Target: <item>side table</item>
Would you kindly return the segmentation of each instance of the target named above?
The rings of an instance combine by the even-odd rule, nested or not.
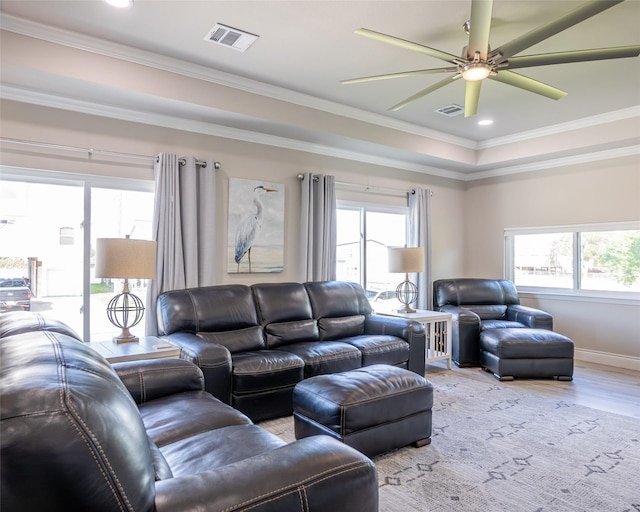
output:
[[[410,319],[424,324],[427,338],[425,360],[426,363],[442,360],[446,360],[448,369],[451,369],[451,359],[450,336],[452,325],[452,315],[449,313],[426,310],[418,310],[414,313],[406,313],[395,311],[375,311],[379,314]]]
[[[154,336],[148,336],[146,337],[140,337],[138,343],[134,342],[117,344],[112,341],[98,342],[92,342],[87,344],[94,349],[107,359],[111,363],[161,358],[178,358],[180,352],[179,348]]]

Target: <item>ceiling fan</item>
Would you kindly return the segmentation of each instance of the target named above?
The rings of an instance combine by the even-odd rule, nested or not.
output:
[[[620,3],[625,0],[597,0],[588,2],[554,21],[533,30],[493,50],[489,46],[493,0],[472,0],[470,20],[463,25],[469,36],[468,45],[464,48],[461,57],[416,43],[364,28],[355,30],[355,34],[425,54],[440,60],[448,62],[453,66],[440,68],[417,70],[342,80],[341,84],[351,84],[379,80],[400,78],[426,74],[451,73],[454,74],[422,90],[390,108],[389,111],[396,111],[460,78],[466,80],[465,101],[465,117],[474,116],[477,112],[482,81],[487,78],[523,89],[556,100],[566,96],[567,92],[511,71],[513,69],[547,65],[634,57],[640,55],[640,45],[570,51],[521,56],[514,55],[572,26]]]

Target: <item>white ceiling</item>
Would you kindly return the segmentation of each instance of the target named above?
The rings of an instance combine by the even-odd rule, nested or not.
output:
[[[340,79],[418,69],[442,67],[442,62],[428,56],[355,35],[353,30],[364,27],[459,55],[468,40],[461,26],[470,16],[471,0],[303,1],[188,1],[136,0],[132,8],[118,10],[99,0],[65,1],[1,0],[2,28],[23,33],[43,31],[31,21],[86,37],[87,49],[100,40],[130,47],[132,56],[142,50],[233,75],[229,80],[253,90],[276,86],[282,99],[289,97],[296,103],[306,102],[335,112],[342,108],[388,125],[411,126],[415,132],[436,133],[465,140],[472,148],[501,138],[636,108],[640,103],[640,58],[567,64],[521,69],[517,72],[567,91],[567,97],[556,101],[494,81],[483,82],[477,117],[446,117],[433,111],[449,104],[464,105],[464,80],[459,80],[393,113],[386,109],[445,76],[432,75],[341,86]],[[522,52],[528,54],[640,44],[640,0],[627,0]],[[495,0],[490,44],[493,49],[582,5],[584,1]],[[113,91],[83,89],[60,78],[38,84],[37,91],[114,105],[191,118],[206,117],[202,110],[146,98],[118,95]],[[268,123],[230,112],[217,112],[216,121],[226,126],[325,144],[352,151],[378,151],[362,141],[339,137],[335,133],[306,131],[283,124]],[[204,36],[218,22],[261,36],[247,52],[242,53],[204,41]],[[384,156],[437,165],[442,163],[387,147]],[[466,172],[484,168],[451,164],[450,170]],[[487,127],[478,126],[479,119],[492,118],[495,124]]]

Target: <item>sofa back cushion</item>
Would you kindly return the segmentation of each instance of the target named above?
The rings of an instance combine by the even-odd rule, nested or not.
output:
[[[507,305],[465,305],[460,307],[464,308],[463,309],[472,311],[479,316],[481,320],[502,320],[506,318]]]
[[[331,340],[363,334],[366,316],[372,313],[371,307],[361,286],[355,283],[336,281],[325,281],[323,282],[306,282],[305,287],[310,299],[313,315],[317,320],[321,340]]]
[[[251,285],[260,321],[264,328],[266,336],[267,347],[271,348],[302,341],[319,341],[317,321],[313,318],[311,304],[305,286],[300,283],[262,283]]]
[[[157,314],[159,335],[167,335],[177,332],[189,332],[225,345],[232,352],[243,350],[257,350],[265,347],[264,338],[262,334],[251,289],[244,285],[219,285],[213,286],[175,290],[162,293],[157,300]],[[243,331],[247,336],[240,338],[237,331]]]
[[[6,337],[0,340],[1,382],[3,393],[0,421],[0,457],[2,461],[2,505],[8,510],[131,510],[150,511],[155,509],[155,483],[154,464],[147,435],[136,405],[108,362],[87,345],[64,334],[40,330]]]
[[[447,305],[458,306],[510,305],[519,304],[519,298],[516,287],[511,281],[503,280],[472,278],[461,278],[459,279],[447,279],[435,281],[433,285],[434,289],[434,307],[442,307]],[[496,312],[485,313],[492,315]]]
[[[29,332],[40,331],[47,331],[61,333],[81,341],[80,336],[71,328],[58,320],[44,316],[38,313],[22,311],[8,312],[0,315],[0,338]]]

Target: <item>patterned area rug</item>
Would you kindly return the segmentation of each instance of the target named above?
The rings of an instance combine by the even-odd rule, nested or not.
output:
[[[454,370],[429,376],[434,386],[433,429],[431,445],[421,448],[406,447],[374,458],[379,474],[380,512],[458,512],[463,511],[504,512],[617,512],[640,511],[640,420],[563,402],[539,397],[503,383],[483,382],[457,375]],[[287,441],[294,441],[292,416],[260,423],[264,427]]]

